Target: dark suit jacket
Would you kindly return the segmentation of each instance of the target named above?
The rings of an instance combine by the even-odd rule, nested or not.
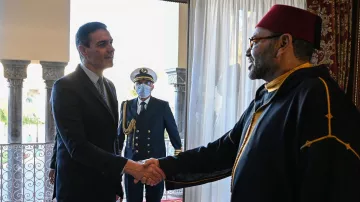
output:
[[[152,97],[151,96],[146,110],[143,115],[137,115],[137,98],[122,103],[120,115],[119,140],[120,149],[122,149],[125,138],[125,135],[122,127],[124,111],[123,110],[124,103],[127,102],[126,119],[126,129],[133,118],[136,119],[136,130],[134,130],[128,135],[124,157],[135,160],[144,160],[152,157],[157,158],[166,156],[166,150],[164,138],[164,130],[166,129],[169,135],[170,140],[174,148],[177,150],[181,150],[181,141],[175,120],[170,108],[168,102]]]
[[[53,87],[51,100],[57,135],[56,166],[56,196],[58,202],[83,201],[91,201],[114,202],[116,193],[122,197],[121,178],[121,173],[128,159],[116,155],[115,146],[117,135],[118,113],[118,105],[116,97],[115,87],[111,81],[104,79],[104,83],[110,104],[109,108],[94,85],[84,71],[79,66],[76,71],[56,81]]]
[[[55,144],[54,142],[53,153],[51,158],[50,167],[52,169],[56,169],[56,159],[57,143],[57,135],[55,135],[55,141],[54,139]]]

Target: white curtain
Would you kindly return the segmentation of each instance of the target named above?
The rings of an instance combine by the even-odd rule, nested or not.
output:
[[[306,8],[306,0],[190,0],[189,51],[189,75],[187,129],[186,150],[204,145],[219,138],[226,132],[232,128],[253,98],[256,90],[262,83],[262,81],[251,81],[248,77],[248,61],[245,54],[249,44],[248,40],[251,36],[257,23],[261,18],[270,8],[273,4],[283,4],[295,6],[301,8]],[[230,201],[230,179],[228,178],[221,181],[186,189],[185,192],[185,202],[225,202]]]

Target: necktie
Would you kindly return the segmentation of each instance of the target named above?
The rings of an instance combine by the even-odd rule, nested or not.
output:
[[[97,82],[98,90],[103,99],[104,99],[105,103],[109,104],[107,102],[107,101],[104,91],[104,86],[103,77],[99,77],[98,81]]]
[[[141,102],[140,105],[141,105],[140,114],[144,112],[145,110],[145,105],[146,103],[145,102]]]

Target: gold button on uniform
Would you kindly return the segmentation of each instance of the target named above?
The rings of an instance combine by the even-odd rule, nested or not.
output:
[[[140,151],[136,150],[135,152],[138,153]]]
[[[138,146],[138,143],[136,143],[135,146]]]
[[[139,130],[136,130],[137,133],[139,133]]]
[[[136,138],[137,139],[138,139],[137,135]]]
[[[150,137],[148,137],[148,140],[150,140]]]
[[[147,144],[147,146],[150,146],[150,144]]]
[[[150,129],[149,131],[148,129],[148,133],[151,133]]]

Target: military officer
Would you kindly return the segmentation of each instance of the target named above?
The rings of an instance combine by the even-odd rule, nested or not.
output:
[[[131,73],[130,77],[135,85],[134,87],[137,93],[138,97],[127,101],[122,102],[120,111],[119,134],[119,145],[120,151],[123,147],[125,139],[126,143],[124,154],[126,158],[138,161],[144,160],[152,157],[157,158],[166,156],[166,150],[164,138],[165,128],[168,133],[170,140],[175,150],[175,155],[181,152],[181,141],[175,120],[170,108],[168,102],[152,97],[151,93],[154,88],[154,84],[157,80],[157,76],[155,72],[149,68],[138,68]],[[160,202],[164,191],[164,184],[163,182],[153,187],[139,183],[135,184],[133,176],[125,174],[125,188],[128,202],[143,202],[144,185],[146,190],[146,201],[151,202]]]

